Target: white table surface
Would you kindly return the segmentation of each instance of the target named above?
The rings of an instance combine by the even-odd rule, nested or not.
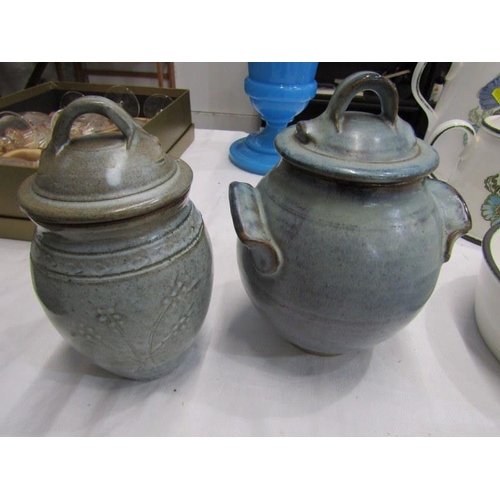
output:
[[[491,354],[478,333],[473,314],[474,293],[481,257],[480,247],[461,239],[455,245],[450,262],[444,264],[434,293],[417,318],[394,337],[368,351],[334,357],[318,357],[304,353],[277,336],[252,307],[242,287],[236,261],[236,238],[230,215],[227,192],[230,181],[238,180],[256,184],[261,177],[235,168],[228,159],[229,145],[246,133],[196,129],[196,140],[182,156],[195,173],[190,197],[202,213],[213,244],[215,279],[210,308],[202,330],[183,363],[167,376],[150,382],[135,382],[119,378],[91,364],[59,336],[45,316],[32,289],[29,271],[29,242],[0,239],[0,436],[423,436],[500,436],[500,363]]]

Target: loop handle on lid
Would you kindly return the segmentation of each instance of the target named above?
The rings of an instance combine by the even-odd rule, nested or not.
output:
[[[98,96],[87,96],[78,99],[69,104],[62,112],[55,124],[51,143],[57,155],[65,148],[70,141],[70,132],[73,122],[80,116],[87,113],[95,113],[105,116],[113,122],[123,134],[127,140],[127,149],[129,149],[137,127],[131,116],[121,107],[112,101],[106,98]]]
[[[337,131],[339,133],[343,116],[353,98],[360,92],[367,90],[375,92],[379,97],[381,104],[381,115],[391,122],[394,126],[398,117],[398,94],[395,85],[388,79],[374,72],[358,72],[346,78],[337,88],[334,93],[325,113],[333,122]]]

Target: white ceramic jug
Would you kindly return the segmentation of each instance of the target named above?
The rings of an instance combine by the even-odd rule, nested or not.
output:
[[[464,144],[468,143],[473,130],[478,131],[482,126],[483,120],[493,114],[500,112],[500,63],[492,62],[463,62],[453,63],[447,75],[442,93],[434,109],[430,105],[422,96],[419,89],[419,82],[425,67],[427,63],[417,63],[412,79],[412,92],[417,102],[422,108],[426,114],[429,122],[425,136],[425,140],[433,145],[440,155],[440,165],[436,171],[436,176],[443,180],[450,181],[457,164],[457,160],[463,161],[471,151],[463,151]],[[454,130],[442,136],[443,132],[450,129]],[[464,129],[469,135],[464,135]]]
[[[466,120],[479,129],[484,118],[500,110],[500,63],[490,62],[465,62],[460,63],[453,63],[446,77],[444,87],[440,97],[434,109],[430,105],[422,96],[419,89],[419,82],[425,67],[427,63],[417,63],[412,79],[412,92],[417,102],[422,108],[426,114],[429,122],[425,139],[427,139],[437,126],[447,120],[454,119]]]
[[[500,222],[500,115],[490,115],[483,119],[481,127],[477,133],[475,143],[470,149],[470,153],[461,158],[451,175],[449,181],[461,194],[465,200],[469,209],[472,221],[472,228],[468,235],[479,243],[490,227],[496,222]]]

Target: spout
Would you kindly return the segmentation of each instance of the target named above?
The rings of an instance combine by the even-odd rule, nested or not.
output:
[[[447,262],[451,255],[452,248],[456,240],[470,231],[472,224],[468,208],[465,202],[459,193],[452,187],[445,182],[434,179],[429,179],[429,188],[443,217],[445,233],[443,255],[443,261]]]
[[[234,226],[238,237],[242,244],[246,246],[251,254],[254,266],[257,270],[263,274],[272,274],[278,271],[282,261],[281,252],[272,238],[268,229],[259,193],[253,187],[248,184],[239,182],[232,182],[229,187],[229,199],[231,212]]]

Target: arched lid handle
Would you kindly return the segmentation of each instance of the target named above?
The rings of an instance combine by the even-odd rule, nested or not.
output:
[[[336,89],[330,101],[325,114],[333,121],[337,132],[339,132],[344,114],[352,100],[359,93],[368,90],[375,92],[379,97],[381,104],[381,115],[395,125],[398,115],[398,94],[395,85],[389,80],[374,72],[358,72],[346,78]]]
[[[113,122],[123,134],[127,140],[127,149],[129,149],[133,139],[137,126],[130,115],[121,107],[112,101],[106,98],[98,96],[86,96],[78,99],[69,104],[61,113],[55,124],[52,136],[51,147],[54,148],[56,155],[60,153],[70,142],[70,133],[73,122],[80,116],[87,113],[95,113],[105,116]]]

